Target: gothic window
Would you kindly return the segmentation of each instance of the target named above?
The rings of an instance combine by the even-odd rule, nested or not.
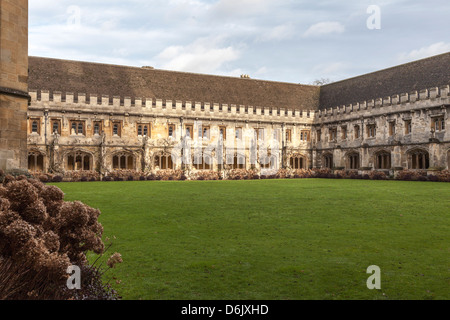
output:
[[[260,164],[261,168],[266,169],[276,169],[277,167],[278,162],[277,161],[277,157],[274,155],[270,156],[266,156],[261,158],[260,160]]]
[[[378,169],[390,169],[391,167],[391,155],[390,153],[385,151],[382,151],[375,154],[375,168]]]
[[[347,157],[347,169],[359,169],[360,167],[360,157],[358,153],[350,153]]]
[[[155,166],[162,170],[170,169],[174,169],[174,160],[173,160],[171,155],[156,155],[155,158]]]
[[[201,153],[194,155],[194,159],[193,164],[194,164],[194,168],[198,170],[209,170],[212,168],[213,162],[211,161],[213,161],[211,156],[204,154]]]
[[[290,157],[290,167],[295,170],[300,169],[306,169],[307,165],[307,162],[305,157],[300,155],[297,155]]]
[[[227,163],[229,163],[231,162],[232,169],[245,169],[246,164],[246,160],[244,155],[242,155],[238,154],[231,158],[228,158],[227,156]]]
[[[113,169],[116,170],[122,169],[125,170],[135,170],[135,157],[129,154],[117,154],[113,156]]]
[[[68,171],[77,171],[81,170],[86,171],[92,170],[92,156],[89,154],[82,152],[75,152],[67,155],[66,167]]]
[[[429,167],[429,154],[427,151],[420,149],[416,149],[409,152],[408,153],[408,164],[410,169],[428,169]]]
[[[43,172],[44,170],[44,156],[38,152],[32,152],[28,154],[28,170],[31,172]]]
[[[332,169],[334,167],[333,162],[333,155],[331,154],[327,154],[323,156],[323,167],[325,168]]]

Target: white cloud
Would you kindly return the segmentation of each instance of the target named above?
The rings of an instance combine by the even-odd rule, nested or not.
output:
[[[249,16],[258,15],[264,14],[270,11],[269,8],[275,3],[270,0],[219,0],[211,9],[213,13],[217,16],[225,17]]]
[[[263,35],[258,38],[258,41],[264,42],[269,41],[280,41],[290,39],[295,35],[295,30],[293,25],[291,24],[284,24],[275,27]]]
[[[326,63],[317,65],[313,68],[313,72],[316,76],[316,78],[324,77],[327,78],[335,78],[335,77],[340,75],[341,74],[346,70],[347,66],[344,62],[333,62],[329,63]]]
[[[450,43],[441,42],[437,42],[426,47],[421,47],[423,48],[413,50],[409,52],[399,54],[398,58],[399,62],[408,62],[425,58],[440,54],[445,53],[450,51]]]
[[[225,63],[237,60],[240,56],[240,52],[231,46],[221,46],[221,39],[201,38],[188,45],[184,46],[170,46],[163,50],[156,58],[158,62],[158,68],[201,73],[217,73],[219,70]]]
[[[306,32],[304,33],[304,37],[312,37],[335,33],[343,33],[345,30],[345,26],[339,22],[327,21],[326,22],[322,22],[315,24],[308,28]]]

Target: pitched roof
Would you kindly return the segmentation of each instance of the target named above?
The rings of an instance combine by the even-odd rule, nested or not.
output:
[[[403,93],[409,93],[413,91],[438,87],[450,84],[450,52],[409,63],[386,69],[352,78],[322,86],[320,90],[320,109],[330,108],[369,100],[378,98],[382,98]]]
[[[37,57],[29,57],[29,90],[49,90],[51,95],[55,90],[64,93],[69,92],[75,94],[79,93],[102,95],[109,95],[110,99],[115,96],[135,98],[136,97],[180,101],[203,102],[279,108],[299,110],[314,110],[318,108],[319,96],[319,87],[314,86],[268,81],[170,71],[95,63],[63,60]]]

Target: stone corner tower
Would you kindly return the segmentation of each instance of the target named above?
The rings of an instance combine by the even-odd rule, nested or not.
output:
[[[27,170],[27,112],[29,99],[28,90],[28,0],[0,0],[0,7],[0,124],[0,168],[7,171],[16,170]]]

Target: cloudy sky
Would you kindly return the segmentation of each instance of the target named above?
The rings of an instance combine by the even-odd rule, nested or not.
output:
[[[161,69],[231,76],[249,75],[253,78],[294,83],[310,84],[315,80],[323,78],[336,81],[438,54],[450,51],[450,2],[446,0],[417,1],[413,0],[356,0],[334,1],[279,0],[48,0],[29,0],[29,55],[135,66],[151,66]]]

